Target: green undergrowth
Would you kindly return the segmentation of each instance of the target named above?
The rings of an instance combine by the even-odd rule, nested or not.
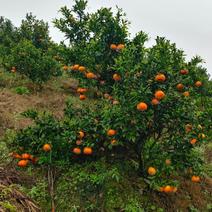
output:
[[[106,211],[143,211],[144,207],[152,207],[152,205],[145,205],[147,201],[147,196],[143,194],[144,190],[147,188],[142,178],[135,176],[135,169],[132,168],[131,162],[109,162],[104,159],[97,161],[90,161],[80,164],[74,164],[68,169],[62,171],[58,171],[57,179],[55,185],[55,192],[56,210],[65,212],[74,211],[101,211],[107,209]],[[45,179],[38,175],[37,178],[39,179],[36,185],[31,188],[22,188],[28,195],[41,204],[43,211],[50,211],[50,199],[47,193],[47,185]],[[155,205],[155,212],[158,209]]]

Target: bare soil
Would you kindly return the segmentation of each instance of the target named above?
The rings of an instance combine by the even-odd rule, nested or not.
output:
[[[47,89],[46,89],[41,92],[36,94],[26,95],[20,95],[16,94],[9,90],[5,89],[1,91],[0,92],[0,137],[4,135],[5,131],[8,129],[21,129],[31,124],[31,120],[24,118],[20,116],[20,113],[25,111],[28,109],[32,109],[43,110],[51,111],[56,117],[60,118],[63,116],[63,112],[65,105],[65,101],[68,95],[69,94],[67,94],[63,92],[52,92],[51,90]]]

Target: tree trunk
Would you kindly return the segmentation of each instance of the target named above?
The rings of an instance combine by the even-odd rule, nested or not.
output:
[[[143,178],[145,175],[145,167],[143,155],[143,149],[145,144],[145,140],[143,139],[139,139],[139,141],[137,143],[136,148],[136,152],[138,156],[139,167],[138,172],[139,170],[139,176],[140,174]]]
[[[48,170],[48,180],[49,192],[51,199],[51,211],[54,212],[55,212],[55,206],[54,191],[54,175],[51,165],[49,165]]]

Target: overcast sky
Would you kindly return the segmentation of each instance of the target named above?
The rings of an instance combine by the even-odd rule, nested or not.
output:
[[[212,0],[89,0],[89,10],[93,11],[103,6],[114,7],[117,5],[124,9],[131,24],[130,31],[132,35],[141,30],[145,31],[151,38],[150,45],[154,43],[154,39],[157,35],[164,36],[168,39],[177,44],[178,48],[184,49],[188,59],[193,56],[200,55],[206,62],[205,66],[210,74],[212,76]],[[39,18],[49,22],[50,24],[50,30],[52,38],[56,41],[60,41],[63,37],[61,33],[56,30],[51,23],[52,19],[59,16],[58,10],[62,6],[66,5],[70,8],[73,4],[73,0],[0,0],[0,16],[4,16],[10,19],[17,26],[24,17],[27,12],[31,12]]]

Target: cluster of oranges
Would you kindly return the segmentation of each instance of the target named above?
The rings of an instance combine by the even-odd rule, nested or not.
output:
[[[165,94],[162,90],[157,90],[156,92],[155,90],[154,97],[151,101],[151,104],[154,106],[158,105],[162,99],[164,99],[166,95]],[[148,107],[147,103],[143,102],[141,102],[137,104],[137,109],[140,111],[145,111],[149,108]],[[166,76],[164,74],[160,73],[158,73],[155,77],[155,81],[160,82],[164,82],[166,80]]]
[[[162,90],[157,90],[154,95],[154,97],[151,101],[151,104],[154,106],[158,105],[162,99],[164,99],[166,95],[165,94]],[[148,107],[147,103],[143,102],[141,102],[137,104],[137,109],[140,111],[145,111],[149,108]],[[166,81],[166,76],[164,74],[160,73],[158,73],[155,77],[155,81],[159,82],[163,82]],[[185,86],[181,83],[180,83],[176,85],[176,87],[178,91],[182,91],[183,90]],[[202,86],[202,82],[200,81],[196,81],[195,85],[196,87],[200,87]],[[183,75],[185,75],[189,73],[188,70],[182,70],[179,72]],[[190,95],[189,91],[186,91],[182,94],[186,97],[190,96]]]
[[[77,64],[70,66],[66,66],[68,65],[63,66],[63,69],[64,71],[71,70],[83,72],[87,70],[86,69],[84,66]]]
[[[21,154],[21,155],[15,152],[11,152],[13,153],[9,153],[11,154],[9,155],[15,159],[18,159],[19,160],[17,164],[20,167],[26,167],[29,163],[31,160],[32,164],[36,164],[39,159],[38,157],[34,157],[34,156],[28,153],[25,153]],[[42,148],[43,150],[43,151],[47,152],[51,151],[51,145],[49,144],[44,144]],[[22,150],[24,149],[22,148],[21,148]]]
[[[37,164],[36,163],[38,160],[38,158],[31,155],[32,154],[25,153],[21,154],[21,155],[15,152],[13,152],[9,155],[15,159],[18,159],[19,160],[17,164],[19,167],[25,167],[29,164],[30,160],[33,164]]]
[[[117,131],[113,129],[109,129],[107,132],[107,136],[112,137],[114,137],[117,133]],[[117,143],[117,140],[115,139],[113,139],[109,142],[113,145]]]
[[[161,187],[160,186],[159,191],[167,193],[175,192],[177,191],[177,187],[168,185],[167,185],[163,187]],[[147,171],[150,176],[154,176],[157,172],[156,168],[153,167],[149,167]],[[164,162],[168,165],[172,164],[171,163],[171,160],[170,159],[166,159],[166,162]]]
[[[78,87],[77,92],[79,95],[80,100],[85,100],[86,99],[86,95],[84,94],[89,90],[85,88],[79,88]]]
[[[191,124],[187,124],[186,123],[185,128],[186,133],[192,132],[192,125]],[[201,132],[201,133],[198,134],[198,138],[200,139],[205,139],[206,137],[206,135],[205,134]],[[197,138],[192,138],[191,137],[190,142],[192,145],[196,144],[198,140],[197,139]],[[204,128],[200,125],[198,125],[198,129],[201,130]],[[197,134],[195,132],[192,133]]]
[[[76,145],[80,146],[82,144],[82,140],[85,136],[85,133],[83,131],[79,131],[78,140],[76,141]],[[84,147],[83,150],[83,154],[86,155],[91,155],[93,153],[93,149],[90,147]],[[72,152],[77,155],[80,155],[82,153],[81,148],[77,147],[73,148]]]
[[[117,45],[115,44],[111,44],[110,47],[111,50],[119,51],[125,48],[125,45],[123,44],[117,44]]]
[[[183,89],[186,87],[181,83],[180,83],[176,85],[177,90],[179,91],[183,91]],[[184,69],[182,70],[180,70],[180,74],[185,75],[186,75],[190,72],[188,70]],[[194,85],[197,87],[197,88],[202,86],[202,82],[200,81],[196,81]],[[189,91],[185,91],[186,92],[183,92],[183,94],[185,97],[189,97],[190,95]]]
[[[97,79],[97,76],[92,72],[90,72],[90,71],[85,68],[87,67],[77,64],[74,65],[69,68],[72,70],[81,72],[81,73],[85,74],[86,78],[89,79]]]

